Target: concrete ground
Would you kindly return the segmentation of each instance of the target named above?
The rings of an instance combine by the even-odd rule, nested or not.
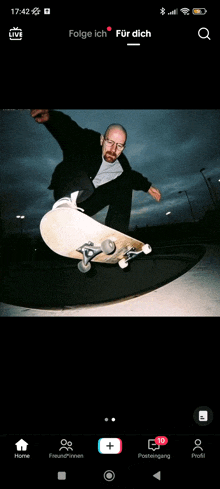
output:
[[[74,307],[67,307],[63,309],[55,309],[48,310],[32,309],[0,303],[0,317],[95,317],[121,317],[143,316],[147,317],[194,316],[207,316],[211,317],[220,315],[220,244],[205,244],[206,252],[200,261],[192,268],[180,277],[165,285],[153,291],[131,298],[124,299],[119,301],[106,304]]]

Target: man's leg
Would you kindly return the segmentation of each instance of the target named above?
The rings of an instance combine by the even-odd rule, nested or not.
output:
[[[60,178],[59,184],[54,190],[54,197],[55,201],[66,197],[71,199],[71,194],[79,190],[79,193],[77,203],[90,197],[94,191],[94,187],[86,172],[82,171],[75,171],[73,180],[66,181],[66,177],[64,180]]]
[[[111,183],[114,182],[109,209],[106,218],[105,224],[108,226],[127,234],[129,229],[130,216],[131,212],[132,200],[132,189],[131,180],[128,173],[128,175],[124,173]]]
[[[80,207],[82,207],[87,215],[92,216],[105,207],[109,205],[109,209],[106,218],[105,224],[108,226],[127,234],[128,232],[130,218],[132,199],[132,190],[131,181],[129,174],[123,173],[120,177],[108,183],[97,188],[89,198],[80,204]]]

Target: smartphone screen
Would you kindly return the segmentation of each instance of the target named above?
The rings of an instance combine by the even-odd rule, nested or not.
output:
[[[1,19],[2,65],[2,101],[4,105],[27,105],[42,102],[68,108],[64,109],[1,109],[1,267],[2,275],[0,317],[26,318],[9,329],[5,328],[3,345],[14,345],[15,355],[8,347],[13,373],[7,372],[0,434],[1,480],[28,487],[33,483],[74,487],[88,486],[137,489],[159,485],[167,488],[192,483],[201,487],[218,484],[219,403],[215,399],[217,370],[212,361],[215,356],[214,317],[219,317],[219,239],[220,159],[218,92],[218,38],[217,15],[211,7],[195,8],[159,5],[71,5],[10,5],[4,8]],[[112,158],[119,158],[120,165],[115,167],[117,178],[126,163],[132,167],[134,181],[128,235],[152,247],[152,254],[135,256],[137,250],[131,245],[124,261],[129,265],[123,271],[117,264],[105,265],[90,260],[96,244],[91,236],[78,245],[80,256],[74,260],[53,250],[41,239],[40,222],[60,198],[70,198],[71,190],[54,195],[54,188],[49,189],[55,170],[66,156],[68,175],[72,175],[72,162],[78,172],[86,170],[93,187],[99,182],[102,159],[96,161],[96,150],[108,143],[106,172]],[[125,207],[128,186],[114,189],[112,204],[120,198],[116,218]],[[127,140],[108,138],[105,131],[113,123],[127,130]],[[96,221],[115,229],[113,218],[106,207],[97,210]],[[49,111],[53,124],[35,119],[47,116],[47,112],[31,114],[32,110]],[[63,181],[63,172],[56,171],[58,187]],[[82,130],[87,131],[86,150],[82,136]],[[77,262],[86,260],[79,271]],[[101,196],[105,204],[106,195],[104,191]],[[89,262],[92,269],[85,273]],[[128,163],[119,156],[121,151]],[[102,134],[108,141],[99,140]]]

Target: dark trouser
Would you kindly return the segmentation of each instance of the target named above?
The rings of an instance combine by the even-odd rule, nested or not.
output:
[[[132,199],[132,187],[129,173],[123,173],[121,176],[95,189],[91,195],[91,189],[88,188],[87,195],[83,192],[77,201],[79,207],[83,208],[86,214],[90,216],[94,215],[107,206],[109,207],[105,222],[106,225],[112,228],[120,231],[126,234],[128,231],[130,218]],[[74,187],[71,192],[66,192],[65,189],[60,189],[54,193],[55,199],[56,200],[66,196],[70,197],[70,194],[77,190],[75,183],[74,182]],[[78,185],[78,190],[82,189],[82,185]],[[85,198],[86,196],[86,200],[80,201]]]

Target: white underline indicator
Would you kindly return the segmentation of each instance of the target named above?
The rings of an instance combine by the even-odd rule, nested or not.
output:
[[[127,43],[127,46],[140,46],[140,43]]]

